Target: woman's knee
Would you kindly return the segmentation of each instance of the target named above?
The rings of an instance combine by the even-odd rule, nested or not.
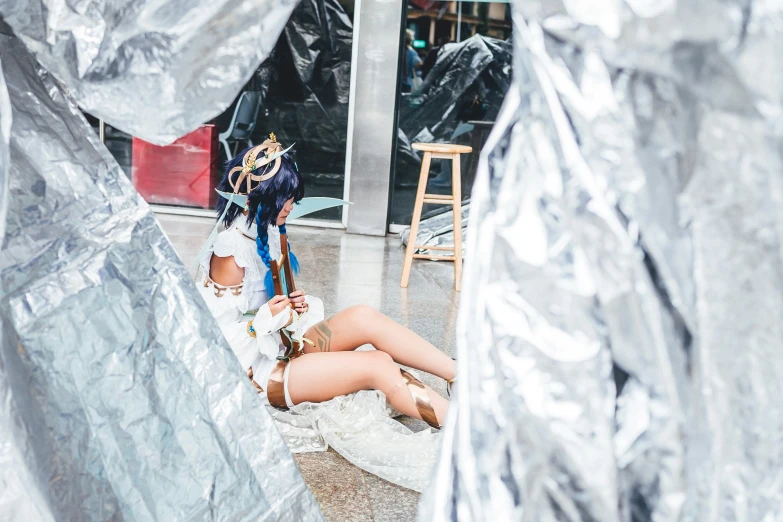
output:
[[[344,313],[351,319],[351,321],[358,325],[364,325],[370,323],[381,315],[378,311],[367,305],[358,305],[347,308]]]
[[[396,365],[391,355],[383,351],[377,350],[372,350],[365,352],[372,361],[374,365]]]
[[[368,367],[370,370],[372,387],[376,389],[381,389],[385,387],[401,374],[399,368],[390,355],[385,352],[377,350],[366,352],[368,360]]]
[[[357,305],[345,309],[342,313],[343,317],[350,323],[353,334],[360,344],[373,344],[375,340],[374,337],[376,330],[378,319],[381,315],[378,311],[366,305]]]

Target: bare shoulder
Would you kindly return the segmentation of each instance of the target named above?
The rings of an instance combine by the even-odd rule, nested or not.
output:
[[[210,278],[216,283],[223,286],[231,286],[241,284],[244,278],[245,270],[237,264],[233,256],[220,257],[213,254],[210,263]]]

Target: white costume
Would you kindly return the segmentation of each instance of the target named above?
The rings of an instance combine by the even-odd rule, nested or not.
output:
[[[252,370],[253,379],[262,389],[260,395],[266,400],[267,382],[279,356],[285,351],[279,331],[293,318],[293,322],[287,328],[295,338],[301,338],[308,329],[324,319],[323,302],[318,298],[306,296],[308,311],[300,316],[288,308],[273,317],[267,303],[269,299],[263,284],[267,269],[257,252],[255,239],[257,235],[256,225],[247,226],[245,216],[239,215],[230,227],[219,233],[214,245],[205,252],[199,261],[201,268],[197,283],[199,290],[243,368]],[[212,253],[219,257],[233,257],[236,264],[246,271],[241,285],[226,287],[213,282],[209,276]],[[269,226],[268,231],[268,244],[272,260],[280,256],[280,235],[277,227]],[[284,377],[285,401],[288,407],[293,407],[288,390],[288,367],[286,367]]]
[[[293,404],[288,389],[288,375],[291,364],[277,359],[286,352],[279,331],[284,328],[290,333],[295,345],[302,346],[304,332],[324,318],[323,302],[307,295],[308,310],[301,317],[289,308],[274,316],[270,312],[264,280],[268,270],[257,251],[256,242],[257,232],[255,224],[247,226],[245,216],[239,214],[227,229],[219,233],[214,244],[208,246],[198,260],[201,268],[196,279],[198,288],[240,363],[267,404],[268,409],[292,452],[325,451],[330,445],[352,463],[391,482],[419,491],[426,486],[437,455],[439,435],[428,430],[415,433],[392,418],[384,395],[379,391],[362,391],[320,403]],[[282,155],[286,153],[271,134],[270,139],[246,152],[241,166],[233,167],[227,176],[235,193],[222,195],[229,200],[226,210],[233,204],[246,208],[247,195],[259,184],[275,176],[280,168]],[[209,277],[212,255],[232,258],[245,272],[242,284],[227,287],[216,283]],[[281,256],[280,234],[277,227],[269,226],[267,242],[270,258],[277,259]],[[421,383],[405,371],[411,394],[424,390]]]

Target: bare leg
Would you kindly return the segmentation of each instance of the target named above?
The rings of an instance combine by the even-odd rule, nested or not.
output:
[[[408,329],[370,307],[362,305],[343,310],[332,317],[310,328],[304,336],[315,343],[315,348],[306,344],[305,353],[354,350],[365,344],[372,344],[376,349],[388,353],[398,363],[427,372],[447,380],[454,379],[456,372],[456,364],[453,360],[428,342]]]
[[[388,354],[380,351],[368,351],[366,352],[316,353],[304,355],[291,361],[288,379],[288,391],[294,404],[305,402],[323,402],[339,396],[363,390],[375,389],[384,392],[388,402],[399,412],[417,419],[421,417],[397,365]],[[444,421],[448,407],[448,401],[430,388],[425,387],[440,424]]]

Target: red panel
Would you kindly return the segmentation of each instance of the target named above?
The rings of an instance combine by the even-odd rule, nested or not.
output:
[[[147,202],[152,203],[213,208],[217,197],[215,190],[218,180],[218,150],[217,131],[215,125],[204,125],[167,146],[157,146],[134,137],[132,147],[132,178],[134,186]]]
[[[429,10],[439,2],[432,0],[409,0],[411,4],[425,10]]]

